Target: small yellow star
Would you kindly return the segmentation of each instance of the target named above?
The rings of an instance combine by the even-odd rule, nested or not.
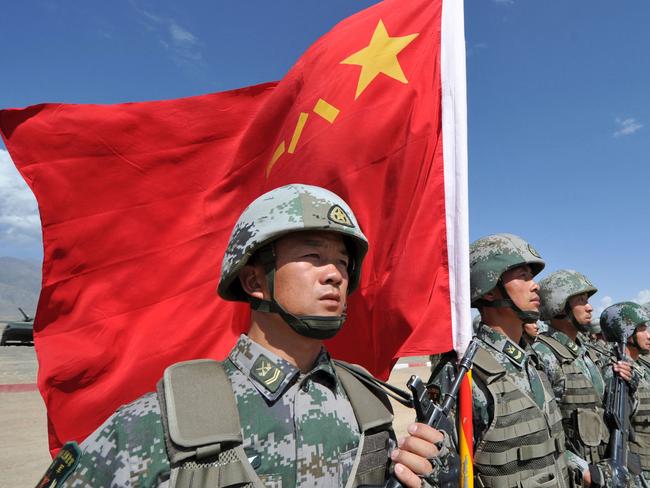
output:
[[[356,100],[360,95],[375,78],[379,73],[383,73],[388,76],[405,84],[409,82],[403,72],[398,60],[397,55],[418,36],[418,33],[400,37],[390,37],[381,19],[379,21],[368,46],[353,54],[341,62],[341,64],[358,65],[362,67],[355,95]]]

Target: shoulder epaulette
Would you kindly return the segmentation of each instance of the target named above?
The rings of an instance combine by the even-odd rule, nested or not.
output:
[[[577,350],[574,352],[557,340],[551,337],[544,334],[539,334],[536,339],[547,346],[555,353],[556,357],[563,362],[572,362],[577,356]]]
[[[473,369],[482,380],[487,384],[489,384],[499,378],[506,374],[505,368],[497,361],[494,358],[483,346],[480,346],[474,358]]]

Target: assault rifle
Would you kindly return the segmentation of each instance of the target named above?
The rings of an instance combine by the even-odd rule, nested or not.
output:
[[[448,417],[457,400],[457,396],[464,376],[470,369],[473,363],[475,355],[478,349],[478,342],[473,338],[458,366],[459,370],[454,382],[448,392],[444,393],[444,399],[441,406],[436,405],[429,395],[425,385],[419,377],[413,375],[406,384],[412,394],[413,406],[416,411],[416,420],[440,430],[451,432],[452,425]],[[451,471],[446,478],[450,481],[440,483],[444,487],[457,487],[461,469],[457,458],[455,465],[451,467]],[[384,488],[399,488],[404,487],[393,474],[384,484]]]
[[[605,409],[605,419],[609,425],[610,431],[610,442],[608,447],[610,464],[612,468],[612,488],[625,488],[628,484],[629,475],[628,466],[628,441],[630,433],[628,387],[627,382],[615,373],[610,382]],[[616,355],[618,360],[623,360],[625,356],[625,342],[621,341],[616,344]]]

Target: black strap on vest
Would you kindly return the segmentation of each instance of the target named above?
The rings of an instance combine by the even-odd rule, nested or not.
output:
[[[359,366],[339,360],[333,360],[334,365],[338,374],[342,369],[351,374],[358,380],[365,384],[370,389],[380,394],[378,398],[383,398],[387,395],[408,408],[413,408],[413,402],[411,394],[386,382],[380,380],[371,375],[370,373]],[[393,410],[388,402],[387,407]]]

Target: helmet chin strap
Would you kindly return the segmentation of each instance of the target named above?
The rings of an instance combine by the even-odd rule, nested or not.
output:
[[[580,324],[575,317],[573,313],[572,309],[569,304],[568,299],[565,305],[565,310],[566,318],[569,319],[573,326],[580,332],[585,333],[589,331],[588,325],[584,324]]]
[[[320,316],[302,315],[298,316],[286,311],[282,305],[275,300],[274,292],[275,266],[276,258],[273,244],[271,243],[258,251],[259,259],[265,270],[267,284],[271,296],[271,300],[263,300],[249,295],[248,300],[252,309],[266,313],[277,313],[294,331],[303,336],[316,339],[326,339],[334,337],[341,328],[346,318],[346,312],[338,316]]]
[[[510,297],[501,280],[497,281],[497,287],[505,298],[491,301],[483,300],[482,305],[487,307],[498,308],[508,308],[512,309],[520,320],[522,320],[522,324],[536,322],[540,317],[539,311],[524,311],[517,306]]]
[[[632,346],[638,349],[640,352],[645,353],[649,351],[648,349],[645,349],[641,347],[639,343],[638,344],[636,329],[635,332],[628,339],[627,344]],[[630,344],[630,340],[631,338],[631,342]]]

